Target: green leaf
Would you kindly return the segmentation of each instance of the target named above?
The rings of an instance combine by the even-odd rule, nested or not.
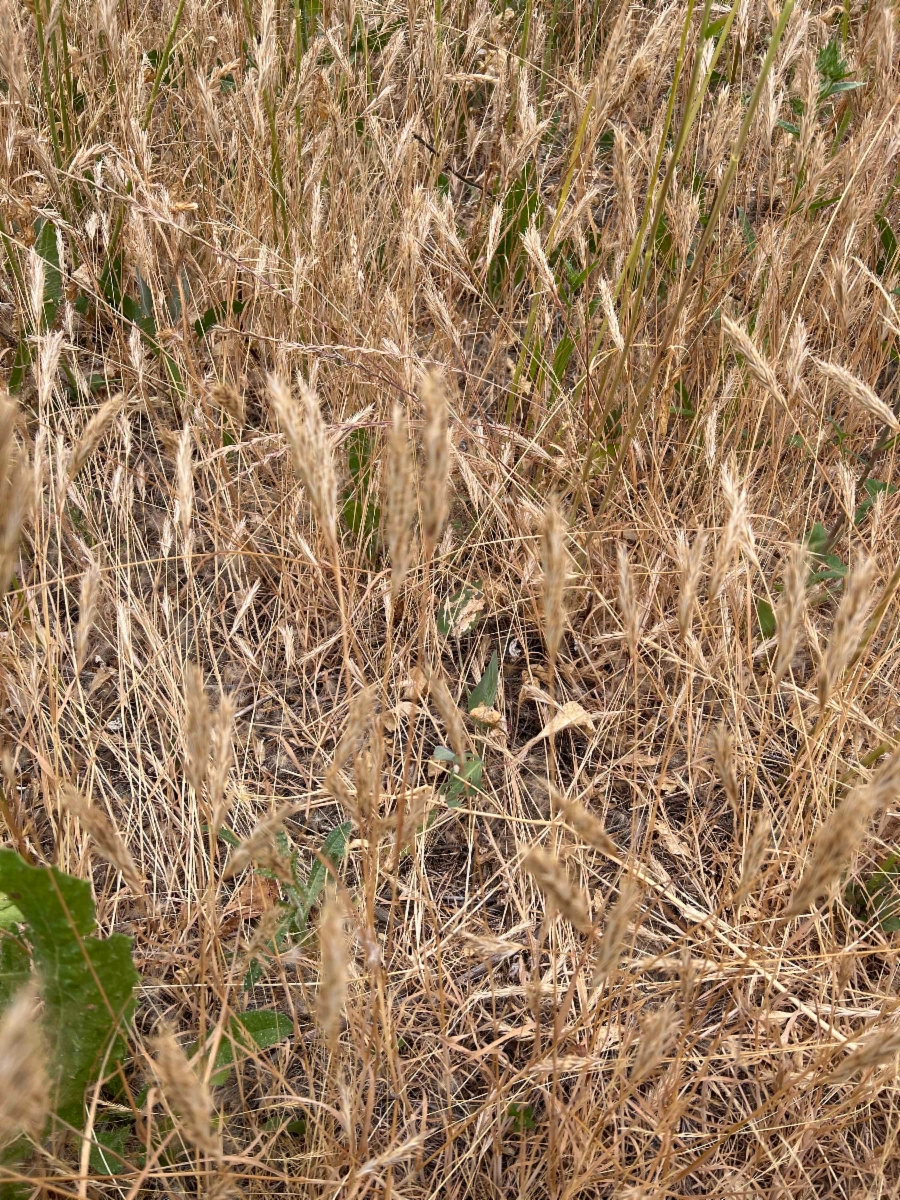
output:
[[[367,429],[359,428],[352,431],[347,440],[348,466],[353,482],[344,494],[342,515],[351,532],[369,542],[380,526],[381,518],[380,508],[368,500],[372,489],[373,441]]]
[[[93,1135],[95,1143],[90,1149],[90,1167],[97,1175],[116,1175],[122,1173],[124,1166],[122,1161],[127,1141],[133,1132],[131,1123],[95,1129]]]
[[[483,770],[483,762],[479,756],[467,756],[464,763],[460,765],[458,771],[450,777],[443,789],[448,807],[454,808],[460,806],[462,802],[462,797],[478,791],[482,782]]]
[[[703,30],[703,38],[710,39],[718,36],[723,31],[727,19],[727,14],[708,24]]]
[[[4,894],[0,892],[0,929],[8,930],[14,929],[17,924],[23,922],[24,918],[21,912],[13,902]]]
[[[488,664],[478,683],[469,694],[467,704],[467,711],[471,712],[478,706],[493,707],[497,695],[499,679],[499,673],[497,652],[494,651]]]
[[[130,938],[117,934],[105,939],[96,938],[94,907],[89,883],[63,874],[54,868],[32,867],[11,849],[0,849],[0,888],[22,913],[34,967],[41,980],[45,1006],[45,1030],[55,1070],[56,1112],[66,1122],[80,1127],[85,1087],[96,1080],[105,1058],[110,1068],[124,1052],[122,1034],[131,1019],[138,976],[132,963]]]
[[[883,275],[892,265],[897,255],[898,245],[897,238],[888,222],[880,213],[875,213],[875,220],[883,253],[876,265],[876,270],[879,275]]]
[[[233,1015],[223,1035],[217,1050],[210,1079],[211,1085],[218,1086],[226,1082],[235,1061],[235,1050],[244,1051],[244,1056],[269,1048],[291,1036],[295,1030],[292,1018],[274,1010],[256,1010]],[[192,1057],[196,1050],[196,1043],[188,1052],[188,1057]]]
[[[329,874],[324,864],[317,858],[312,864],[306,884],[301,886],[298,905],[294,920],[298,930],[302,931],[305,927],[311,910],[318,897],[326,885]],[[346,852],[350,832],[352,827],[350,822],[344,822],[330,831],[322,843],[320,854],[337,869],[340,865]]]
[[[513,1119],[514,1127],[519,1133],[535,1129],[536,1125],[534,1117],[534,1110],[532,1105],[526,1104],[511,1103],[508,1109],[508,1116]]]
[[[771,604],[767,601],[759,598],[756,602],[756,613],[758,625],[763,638],[768,639],[774,637],[776,632],[776,618]]]
[[[34,225],[36,236],[35,251],[44,261],[44,279],[41,324],[43,329],[49,328],[55,319],[63,295],[56,230],[52,222],[39,218]]]

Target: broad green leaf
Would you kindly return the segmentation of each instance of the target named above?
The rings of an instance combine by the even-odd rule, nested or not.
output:
[[[247,1055],[270,1047],[291,1036],[294,1031],[293,1019],[275,1010],[256,1010],[233,1015],[218,1047],[209,1082],[215,1086],[226,1083],[235,1059],[235,1050],[244,1051]],[[188,1052],[188,1057],[192,1057],[196,1050],[196,1043]]]
[[[62,297],[62,287],[56,229],[53,223],[39,218],[35,225],[36,238],[35,251],[44,261],[44,280],[41,324],[43,329],[49,328],[55,319]]]
[[[756,612],[758,625],[761,633],[764,639],[768,639],[774,637],[776,630],[776,618],[771,604],[767,601],[759,598],[756,602]]]
[[[479,706],[492,707],[495,702],[498,690],[499,674],[497,651],[494,651],[488,664],[479,682],[470,692],[467,703],[467,709],[470,713]]]
[[[443,790],[448,807],[454,808],[461,805],[463,796],[476,792],[480,789],[483,772],[483,763],[480,757],[472,755],[467,757],[465,762],[459,766],[458,772],[452,775],[449,779]]]
[[[0,888],[22,913],[34,967],[40,978],[45,1004],[45,1029],[55,1068],[57,1113],[64,1121],[80,1127],[85,1087],[96,1079],[105,1059],[111,1068],[124,1049],[122,1034],[130,1021],[138,977],[131,958],[131,939],[120,934],[101,939],[95,936],[95,914],[89,883],[63,874],[54,868],[32,867],[13,851],[3,848],[0,852]]]
[[[95,1142],[90,1151],[90,1164],[92,1171],[99,1175],[118,1175],[126,1168],[122,1161],[126,1144],[133,1131],[133,1126],[129,1123],[94,1130],[93,1137]]]

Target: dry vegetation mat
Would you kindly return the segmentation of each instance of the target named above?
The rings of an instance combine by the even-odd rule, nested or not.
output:
[[[2,1197],[614,1198],[879,1198],[899,1195],[900,485],[900,82],[896,12],[889,0],[678,1],[446,0],[0,0],[0,1117]]]

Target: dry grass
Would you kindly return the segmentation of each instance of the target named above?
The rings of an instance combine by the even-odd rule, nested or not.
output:
[[[865,482],[896,483],[900,265],[880,231],[899,228],[900,96],[892,4],[636,5],[529,0],[515,9],[454,0],[432,5],[76,0],[2,3],[0,19],[0,334],[20,413],[0,412],[2,628],[3,839],[31,857],[93,880],[102,929],[131,933],[142,981],[125,1094],[89,1093],[87,1138],[125,1116],[135,1129],[108,1175],[94,1169],[86,1140],[54,1140],[30,1161],[38,1196],[275,1195],[314,1197],[885,1197],[898,1195],[897,938],[853,892],[899,844],[895,770],[872,771],[897,745],[899,496]],[[348,851],[303,934],[272,944],[287,841],[306,874],[340,821],[352,820]],[[224,1085],[191,1046],[219,1047],[233,1013],[264,1006],[288,1014],[293,1036],[241,1061]],[[450,792],[431,759],[436,745],[483,760],[480,786]],[[838,36],[853,88],[821,101],[817,55]],[[500,686],[473,721],[465,702],[496,651]],[[37,220],[53,221],[61,275],[59,309],[45,316],[55,270]],[[816,548],[851,566],[849,585],[798,548],[818,522]]]

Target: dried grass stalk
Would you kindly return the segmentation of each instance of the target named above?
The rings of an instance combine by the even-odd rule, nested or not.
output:
[[[185,720],[185,772],[189,783],[199,796],[207,775],[212,737],[212,721],[209,702],[205,689],[202,670],[195,664],[189,664],[185,671],[184,682]]]
[[[388,442],[385,483],[385,538],[392,567],[391,582],[391,598],[395,601],[402,587],[410,565],[412,541],[412,528],[415,510],[415,503],[412,456],[405,413],[401,405],[395,403]]]

